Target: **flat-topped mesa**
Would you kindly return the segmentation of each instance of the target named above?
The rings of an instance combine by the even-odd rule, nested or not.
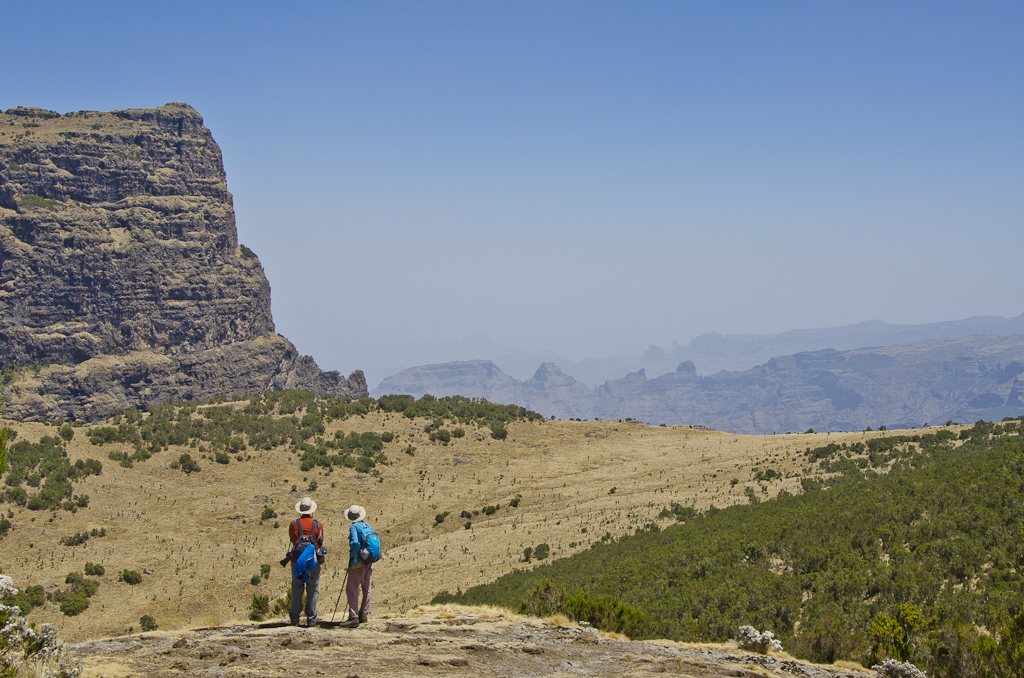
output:
[[[185,103],[174,103],[155,109],[59,114],[35,108],[19,108],[0,113],[0,365],[39,363],[65,367],[42,374],[34,405],[23,397],[11,397],[10,411],[18,416],[68,415],[93,419],[111,409],[87,393],[103,384],[76,385],[70,371],[85,379],[97,359],[115,357],[125,391],[112,397],[116,406],[141,405],[169,397],[204,397],[224,392],[251,393],[285,386],[359,397],[367,393],[360,371],[346,379],[308,367],[290,343],[274,334],[269,285],[256,255],[238,244],[233,207],[219,148],[199,114]],[[188,383],[179,372],[183,371],[204,374],[204,383]],[[232,347],[230,361],[222,353],[203,354]],[[157,355],[164,368],[155,371]]]

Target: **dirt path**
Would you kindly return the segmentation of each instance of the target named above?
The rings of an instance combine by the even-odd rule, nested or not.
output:
[[[866,672],[795,661],[784,655],[765,656],[743,652],[730,645],[687,645],[667,641],[633,642],[601,636],[593,629],[558,625],[488,609],[435,606],[416,609],[405,616],[381,616],[356,629],[260,628],[251,624],[173,632],[156,632],[81,643],[70,648],[83,662],[84,676],[126,677],[131,676],[255,676],[316,675],[370,678],[376,676],[428,676],[519,677],[542,676],[647,676],[660,673],[698,678],[784,676],[807,676],[813,678],[865,678]]]

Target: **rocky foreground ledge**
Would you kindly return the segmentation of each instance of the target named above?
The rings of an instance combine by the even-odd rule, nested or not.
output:
[[[242,676],[317,675],[354,677],[463,675],[476,677],[579,676],[646,676],[659,673],[709,678],[724,676],[759,678],[766,676],[806,676],[814,678],[865,678],[869,673],[849,668],[809,664],[781,654],[763,655],[747,653],[732,645],[684,644],[667,641],[629,641],[602,634],[591,628],[555,624],[491,609],[434,606],[418,608],[407,615],[375,618],[356,629],[335,629],[290,627],[262,628],[252,623],[175,632],[155,632],[80,643],[68,649],[83,662],[84,676]]]

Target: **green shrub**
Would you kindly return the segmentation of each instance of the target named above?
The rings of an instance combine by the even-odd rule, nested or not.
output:
[[[525,595],[519,609],[520,614],[525,614],[536,617],[546,617],[561,613],[565,600],[565,593],[550,580],[545,580]]]
[[[255,586],[261,583],[262,579],[262,577],[258,574],[256,574],[251,577],[250,582],[251,585]]]
[[[34,607],[40,607],[44,605],[46,601],[45,591],[41,585],[34,585],[26,588],[24,592],[27,599]]]
[[[61,612],[66,616],[75,616],[85,611],[89,606],[88,598],[84,590],[78,589],[63,599],[60,603],[59,607]]]
[[[242,244],[239,244],[240,256],[244,259],[258,259],[257,255],[248,247]]]
[[[492,438],[499,440],[503,440],[507,438],[508,432],[505,428],[499,425],[492,425],[491,428]]]
[[[547,558],[550,552],[550,547],[547,543],[543,543],[536,546],[534,550],[534,557],[539,560],[542,560]]]
[[[29,614],[34,606],[29,597],[23,591],[8,597],[4,602],[5,605],[16,607],[19,609],[22,616]],[[0,617],[0,621],[4,618]]]
[[[6,489],[5,494],[7,501],[15,504],[19,506],[26,506],[28,499],[27,491],[23,488],[19,487],[14,487]]]
[[[270,574],[271,570],[271,566],[268,564],[261,564],[260,569],[260,575],[264,580],[269,579]]]
[[[261,514],[261,520],[270,520],[278,517],[278,514],[272,509],[269,506],[264,508]]]
[[[60,542],[63,546],[73,547],[81,545],[87,542],[90,537],[89,532],[83,532],[81,533],[77,533],[73,535],[62,538]]]
[[[265,595],[253,594],[250,611],[249,618],[254,621],[263,621],[270,614],[269,596]]]
[[[591,596],[585,592],[576,596],[570,595],[566,596],[562,612],[576,621],[587,621],[597,628],[607,631],[622,633],[632,638],[644,638],[647,626],[647,622],[641,612],[609,596]]]
[[[140,619],[140,625],[141,629],[145,632],[154,631],[158,629],[158,624],[152,616],[148,615],[143,615]]]
[[[435,516],[435,522],[438,526],[443,523],[450,513],[451,512],[445,511],[447,512],[440,513]]]
[[[183,453],[179,458],[178,462],[182,471],[188,474],[200,471],[200,465],[187,453]]]
[[[86,562],[84,568],[84,573],[89,576],[103,576],[105,573],[105,568],[101,565],[97,565],[90,562]]]
[[[214,456],[217,463],[221,464],[225,464],[225,465],[229,463],[230,459],[229,455],[223,452],[217,451]]]
[[[465,435],[465,429],[461,428],[455,428],[452,432],[452,436],[455,438],[463,438]]]
[[[52,210],[56,204],[55,200],[44,198],[40,196],[32,194],[24,194],[19,201],[22,206],[46,208]]]
[[[123,570],[119,576],[119,580],[132,586],[136,585],[142,581],[142,577],[137,571],[129,570]]]

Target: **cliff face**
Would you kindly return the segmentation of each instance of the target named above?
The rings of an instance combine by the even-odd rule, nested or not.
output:
[[[367,391],[360,371],[345,379],[334,373],[323,373],[274,332],[268,283],[256,255],[238,245],[233,208],[219,149],[198,113],[185,104],[169,104],[158,109],[58,114],[38,109],[12,109],[0,115],[0,365],[47,364],[35,378],[8,388],[8,412],[20,417],[65,415],[95,419],[118,407],[141,406],[168,398],[198,398],[226,392],[248,394],[286,386],[361,398]]]

